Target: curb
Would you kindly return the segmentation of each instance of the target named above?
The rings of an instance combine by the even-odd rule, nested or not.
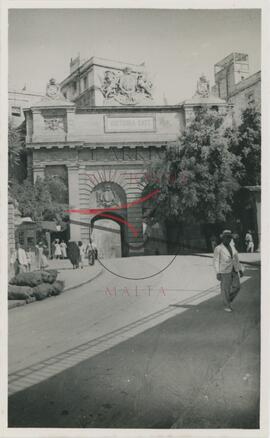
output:
[[[71,290],[75,289],[84,285],[88,283],[89,283],[94,280],[98,277],[103,273],[103,268],[101,268],[100,271],[95,274],[95,276],[87,280],[86,280],[83,282],[76,284],[76,285],[65,288],[63,288],[65,289],[61,292],[64,293]]]
[[[89,279],[77,284],[76,285],[65,288],[64,289],[61,294],[72,290],[80,287],[84,285],[89,283],[94,280],[98,277],[103,273],[103,268],[101,268],[94,276]],[[12,301],[14,301],[12,300],[7,300],[10,301],[11,301],[11,303],[8,303],[8,310],[14,309],[14,308],[23,306],[27,304],[26,301],[27,300],[15,300],[14,304]]]

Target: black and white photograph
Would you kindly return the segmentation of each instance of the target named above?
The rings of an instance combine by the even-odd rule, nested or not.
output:
[[[84,7],[62,3],[25,7],[23,1],[7,7],[7,69],[6,118],[2,119],[7,134],[6,159],[6,193],[7,229],[5,254],[6,288],[2,290],[7,322],[7,358],[6,436],[82,436],[104,436],[145,431],[146,436],[187,436],[208,430],[218,436],[262,437],[266,420],[262,400],[262,335],[261,276],[261,253],[264,242],[261,210],[262,126],[262,10],[260,2],[250,8],[239,7],[207,8],[207,2],[201,2],[201,9],[174,8],[120,7],[93,7],[87,1]]]

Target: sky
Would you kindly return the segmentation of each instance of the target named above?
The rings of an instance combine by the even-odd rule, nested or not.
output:
[[[155,95],[160,104],[166,98],[168,104],[175,104],[193,96],[199,76],[204,73],[210,81],[210,86],[214,85],[214,64],[232,52],[240,52],[249,54],[250,75],[261,69],[261,33],[260,13],[258,9],[190,10],[103,9],[14,9],[9,11],[9,89],[21,90],[26,85],[28,91],[45,93],[46,85],[52,76],[60,83],[69,73],[69,61],[79,53],[81,58],[88,59],[94,56],[136,64],[144,63],[155,87]]]

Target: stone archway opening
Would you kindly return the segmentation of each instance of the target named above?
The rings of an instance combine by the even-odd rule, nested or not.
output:
[[[128,256],[127,237],[127,233],[123,218],[119,215],[110,211],[106,212],[105,210],[102,214],[94,216],[91,221],[91,236],[92,240],[96,245],[98,250],[98,254],[101,259],[110,259],[124,257]]]

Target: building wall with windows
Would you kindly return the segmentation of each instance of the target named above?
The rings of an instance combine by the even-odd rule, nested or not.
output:
[[[241,114],[244,109],[251,106],[260,112],[261,110],[261,72],[259,71],[251,75],[249,71],[249,59],[247,54],[239,53],[232,53],[214,65],[215,74],[215,84],[211,91],[218,97],[224,99],[233,107],[234,121],[238,126],[241,122]]]
[[[14,90],[10,90],[8,93],[8,111],[9,121],[12,125],[15,128],[21,125],[25,119],[23,109],[28,108],[33,104],[41,99],[43,95],[40,93],[32,93],[25,90],[18,91]]]
[[[254,107],[257,111],[261,112],[261,73],[260,71],[250,76],[236,85],[228,100],[229,103],[233,105],[234,119],[237,125],[241,123],[241,114],[243,110],[249,107]]]

